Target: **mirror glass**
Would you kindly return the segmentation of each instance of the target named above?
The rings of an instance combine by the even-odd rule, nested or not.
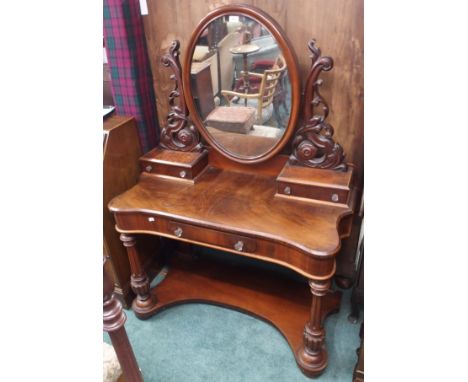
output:
[[[291,89],[286,62],[277,41],[267,28],[257,21],[246,16],[236,15],[225,15],[212,20],[200,34],[195,47],[191,62],[191,87],[196,108],[206,130],[213,140],[224,150],[238,157],[252,158],[261,156],[275,146],[284,134],[289,121],[291,109]]]

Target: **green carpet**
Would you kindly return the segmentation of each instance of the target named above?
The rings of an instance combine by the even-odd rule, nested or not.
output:
[[[145,381],[202,382],[215,381],[238,382],[242,381],[255,382],[276,381],[280,382],[293,381],[351,381],[354,367],[357,361],[356,349],[359,345],[359,332],[360,324],[350,324],[347,319],[350,309],[349,299],[351,290],[343,292],[342,306],[339,313],[329,316],[326,321],[327,345],[329,356],[329,367],[320,377],[313,379],[306,378],[297,367],[292,351],[283,336],[272,326],[260,320],[233,310],[205,304],[185,304],[168,309],[145,321],[138,320],[131,311],[126,311],[127,315],[126,329]],[[105,332],[104,341],[111,342]]]

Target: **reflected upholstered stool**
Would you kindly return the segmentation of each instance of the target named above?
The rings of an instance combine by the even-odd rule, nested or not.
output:
[[[253,127],[256,117],[256,109],[252,107],[239,106],[231,107],[221,106],[214,109],[207,117],[205,121],[206,125],[213,128],[224,131],[236,133],[247,134]]]

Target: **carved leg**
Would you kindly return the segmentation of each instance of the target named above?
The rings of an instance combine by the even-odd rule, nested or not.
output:
[[[310,320],[305,327],[303,337],[303,345],[297,350],[296,359],[301,370],[308,376],[316,376],[323,372],[327,365],[328,361],[328,355],[325,346],[325,330],[323,326],[323,310],[322,305],[324,296],[327,294],[331,284],[331,280],[318,281],[310,280],[309,283],[312,294],[311,315]]]
[[[143,378],[127,335],[124,325],[126,318],[122,308],[122,304],[117,300],[113,294],[114,284],[104,269],[103,280],[103,327],[104,331],[108,332],[118,359],[126,382],[143,382]],[[103,260],[105,265],[106,259]]]
[[[155,296],[151,294],[149,279],[141,264],[137,250],[135,246],[136,242],[134,237],[121,233],[120,238],[127,250],[130,265],[132,273],[131,276],[131,286],[136,296],[132,304],[132,308],[138,318],[149,318],[153,313],[157,303]]]

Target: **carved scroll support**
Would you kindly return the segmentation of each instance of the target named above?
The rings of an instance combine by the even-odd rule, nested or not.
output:
[[[172,69],[173,73],[170,77],[175,83],[174,89],[169,93],[169,100],[170,110],[166,119],[168,124],[161,131],[160,145],[164,148],[179,151],[200,151],[203,149],[197,129],[189,122],[189,115],[184,96],[181,75],[181,67],[179,58],[180,52],[180,44],[178,40],[174,40],[169,48],[169,52],[164,55],[161,60],[163,65]]]
[[[296,358],[299,366],[306,375],[311,376],[315,376],[324,371],[328,363],[328,356],[325,347],[325,330],[323,324],[323,308],[322,306],[323,300],[330,288],[331,283],[330,279],[328,280],[318,281],[310,280],[309,283],[312,294],[312,302],[311,306],[310,321],[305,325],[303,336],[303,345],[297,350]]]
[[[293,141],[293,151],[289,160],[291,164],[306,166],[308,167],[346,171],[347,167],[343,150],[341,146],[333,140],[334,131],[332,126],[325,121],[329,113],[329,109],[328,105],[320,93],[319,89],[322,84],[322,80],[318,78],[322,71],[330,71],[333,67],[333,61],[331,57],[322,57],[320,49],[316,45],[315,39],[308,42],[308,47],[311,52],[312,65],[307,79],[304,98],[302,125],[297,131]],[[321,113],[315,113],[315,109],[321,106]]]

